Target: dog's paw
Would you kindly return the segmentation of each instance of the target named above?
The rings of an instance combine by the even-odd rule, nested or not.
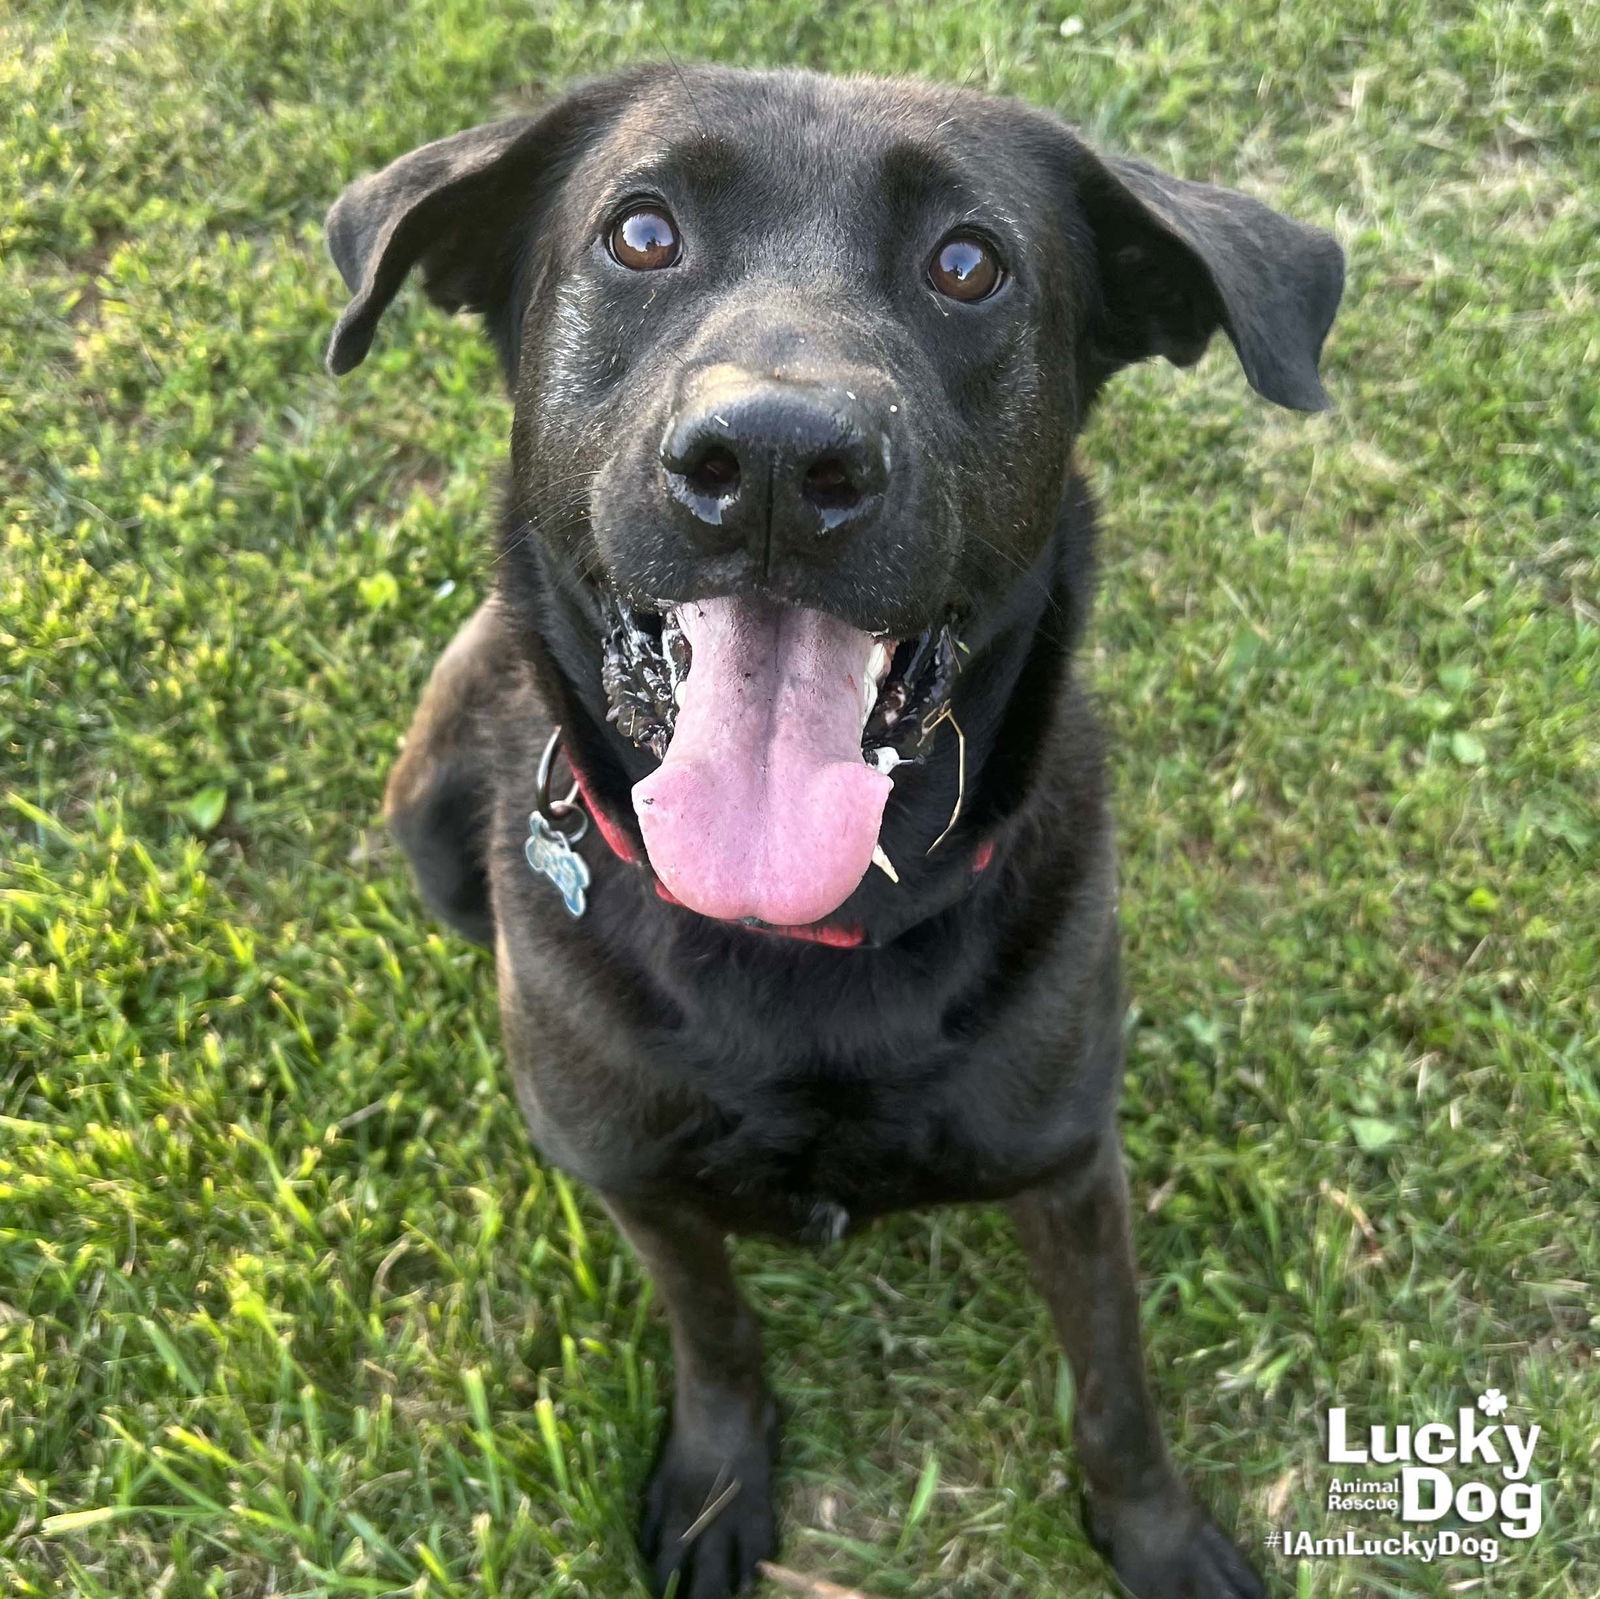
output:
[[[676,1573],[675,1599],[728,1599],[756,1584],[759,1563],[776,1553],[776,1526],[771,1482],[776,1453],[777,1424],[775,1410],[741,1447],[716,1459],[669,1423],[644,1499],[638,1537],[655,1595],[664,1595]]]
[[[1266,1588],[1244,1557],[1201,1508],[1179,1491],[1173,1495],[1128,1504],[1109,1504],[1086,1495],[1084,1506],[1085,1525],[1091,1542],[1110,1563],[1122,1587],[1137,1599],[1266,1599]]]

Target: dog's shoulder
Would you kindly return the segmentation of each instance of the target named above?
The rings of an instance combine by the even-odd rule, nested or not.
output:
[[[435,665],[386,786],[383,817],[409,857],[424,898],[445,921],[476,942],[491,944],[493,936],[485,842],[493,800],[494,747],[498,729],[513,724],[540,738],[551,721],[530,675],[509,642],[507,618],[497,600],[489,599],[464,623]]]

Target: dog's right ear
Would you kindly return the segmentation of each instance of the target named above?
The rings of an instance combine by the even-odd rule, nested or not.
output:
[[[334,329],[325,362],[332,375],[344,375],[366,358],[379,319],[414,266],[421,264],[427,295],[446,310],[468,309],[482,313],[509,380],[514,377],[521,331],[520,268],[543,211],[579,155],[639,87],[645,74],[633,73],[599,80],[575,91],[542,113],[484,125],[422,146],[345,189],[329,212],[325,228],[329,251],[353,296]]]

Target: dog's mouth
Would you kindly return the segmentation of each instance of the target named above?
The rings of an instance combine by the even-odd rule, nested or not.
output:
[[[921,758],[948,709],[962,649],[949,622],[902,640],[864,632],[830,614],[743,596],[690,602],[659,614],[634,610],[608,590],[601,672],[611,721],[625,737],[656,755],[661,765],[634,787],[634,804],[653,869],[676,898],[703,915],[798,926],[825,918],[849,897],[875,860],[894,874],[877,838],[895,766]]]

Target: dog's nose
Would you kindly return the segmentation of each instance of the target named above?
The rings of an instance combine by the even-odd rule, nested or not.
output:
[[[806,552],[861,526],[877,512],[890,478],[890,443],[869,402],[846,389],[817,383],[751,379],[740,377],[697,383],[670,421],[660,450],[669,495],[690,513],[686,526],[696,544],[714,554],[745,547],[764,558]]]

